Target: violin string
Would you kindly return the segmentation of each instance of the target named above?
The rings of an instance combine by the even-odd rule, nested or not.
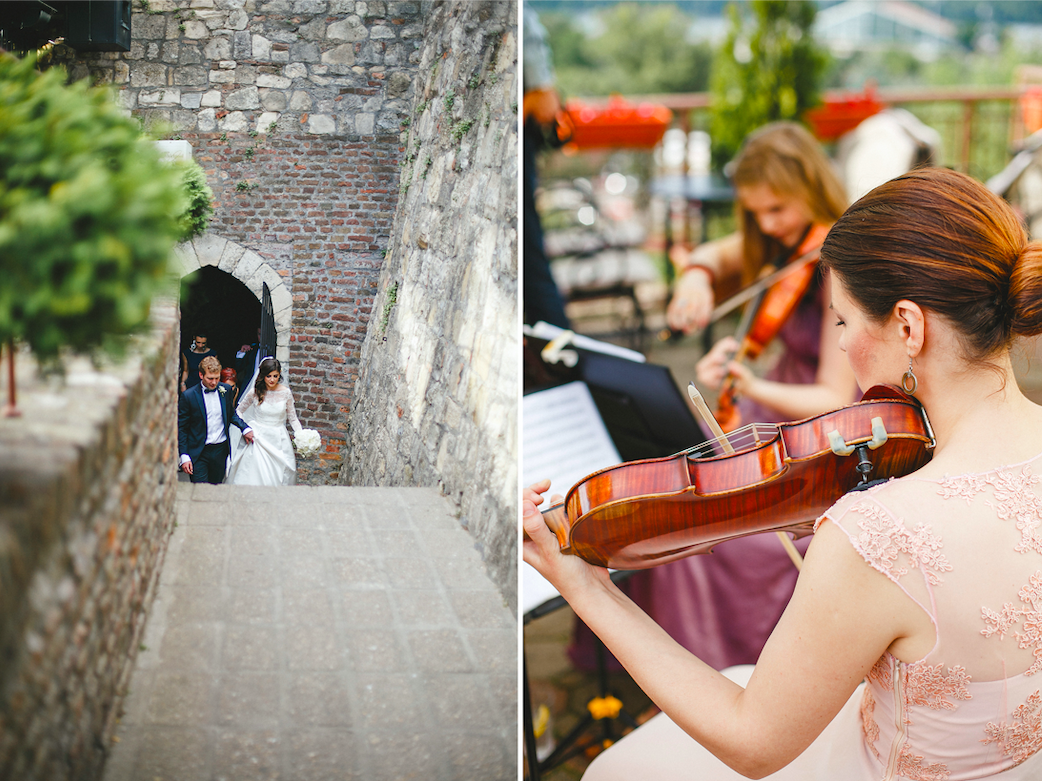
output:
[[[703,458],[721,455],[720,451],[724,449],[723,440],[727,441],[735,451],[740,452],[757,447],[766,439],[773,437],[778,432],[777,425],[760,423],[751,423],[722,436],[713,438],[675,454]]]

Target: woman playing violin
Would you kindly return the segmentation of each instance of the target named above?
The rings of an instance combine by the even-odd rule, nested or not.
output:
[[[739,776],[779,779],[971,779],[997,775],[1008,781],[1042,778],[1042,426],[1042,408],[1027,399],[1017,386],[1009,353],[1015,337],[1042,334],[1042,243],[1030,242],[1010,207],[966,175],[940,169],[921,169],[880,186],[853,205],[833,227],[820,253],[832,276],[830,298],[835,337],[862,388],[882,383],[902,385],[919,399],[931,417],[937,444],[931,461],[913,474],[844,496],[820,518],[793,596],[753,670],[717,672],[678,645],[614,586],[605,572],[561,551],[536,508],[547,485],[538,483],[524,492],[525,559],[547,577],[664,711],[598,757],[587,771],[588,780],[648,778],[730,779]]]
[[[680,276],[667,315],[671,328],[687,332],[707,326],[714,304],[713,281],[739,275],[746,285],[756,280],[765,265],[796,252],[812,225],[831,226],[847,206],[844,189],[822,149],[806,129],[794,123],[780,122],[763,127],[748,138],[735,161],[732,177],[736,192],[739,233],[699,246],[690,256],[679,246],[674,253]],[[852,375],[830,335],[831,321],[825,310],[827,296],[820,277],[814,281],[779,335],[785,349],[767,378],[757,378],[745,364],[731,360],[740,345],[732,338],[721,339],[697,366],[697,376],[702,385],[718,389],[728,373],[733,375],[739,399],[744,399],[743,422],[774,422],[805,418],[849,403],[856,395]]]
[[[795,252],[812,226],[831,226],[846,208],[845,191],[820,146],[807,130],[795,123],[782,122],[766,125],[748,138],[735,162],[732,176],[737,195],[737,219],[742,232],[698,247],[690,257],[677,257],[682,270],[669,313],[673,328],[703,328],[714,306],[712,280],[740,275],[746,284],[755,281],[764,265]],[[637,575],[628,586],[635,598],[671,636],[717,669],[755,661],[795,588],[797,569],[774,535],[761,535],[721,544],[709,557],[694,557]],[[835,339],[834,316],[828,310],[827,276],[819,268],[777,336],[782,348],[773,369],[759,378],[743,363],[730,360],[738,346],[736,339],[725,337],[697,364],[697,378],[703,386],[718,389],[730,371],[743,423],[793,421],[832,410],[855,401],[858,393],[852,372]],[[583,664],[584,634],[580,628],[571,655],[577,664]],[[806,539],[797,543],[800,552],[806,549]]]

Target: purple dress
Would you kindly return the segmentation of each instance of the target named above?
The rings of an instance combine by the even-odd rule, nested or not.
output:
[[[798,572],[775,534],[758,534],[719,544],[711,555],[696,555],[633,574],[622,588],[680,644],[715,669],[754,663],[794,591]],[[813,384],[819,360],[821,322],[826,302],[820,283],[810,290],[776,337],[784,345],[776,364],[766,375],[767,379],[794,384]],[[572,662],[580,669],[596,669],[592,633],[577,619],[573,640],[568,650]],[[745,400],[739,402],[743,424],[754,422],[784,422],[777,412]],[[809,545],[809,536],[795,542],[802,555]],[[610,657],[610,669],[619,669],[618,663]]]

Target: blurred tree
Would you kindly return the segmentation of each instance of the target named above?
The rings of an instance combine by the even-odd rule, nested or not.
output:
[[[1018,67],[1025,64],[1042,64],[1042,50],[1037,47],[1017,45],[1010,35],[1000,37],[998,51],[983,50],[947,52],[930,61],[924,61],[905,49],[892,47],[883,50],[858,52],[843,58],[836,57],[831,60],[824,82],[825,89],[843,89],[860,91],[866,82],[871,81],[880,86],[926,86],[1011,85]]]
[[[799,119],[806,110],[818,103],[822,77],[829,57],[814,41],[812,31],[817,5],[811,0],[753,0],[747,5],[730,5],[731,28],[714,61],[712,84],[713,99],[710,124],[713,167],[719,170],[734,157],[747,134],[770,121]],[[744,16],[742,10],[751,11],[751,18]]]
[[[133,332],[146,325],[153,295],[169,282],[168,263],[173,245],[186,234],[188,205],[182,169],[162,163],[153,141],[142,134],[139,124],[124,113],[107,90],[88,88],[82,81],[67,86],[65,72],[58,68],[39,73],[34,58],[0,54],[0,342],[24,341],[39,359],[53,359],[63,347],[85,352],[114,345],[111,336]]]
[[[574,15],[557,12],[541,13],[540,19],[548,33],[559,89],[565,96],[604,95],[615,93],[629,95],[704,91],[707,87],[712,60],[711,47],[705,43],[692,43],[687,40],[687,32],[696,21],[672,4],[647,4],[626,2],[599,11],[596,16],[603,30],[588,39],[576,23]]]

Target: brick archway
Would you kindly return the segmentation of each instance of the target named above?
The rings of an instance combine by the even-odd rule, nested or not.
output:
[[[235,242],[208,232],[193,240],[179,245],[175,252],[175,268],[180,278],[190,274],[205,266],[213,266],[238,279],[260,300],[263,283],[267,283],[271,296],[277,333],[276,356],[284,365],[288,365],[289,355],[289,343],[292,321],[292,292],[286,281],[257,253]]]

